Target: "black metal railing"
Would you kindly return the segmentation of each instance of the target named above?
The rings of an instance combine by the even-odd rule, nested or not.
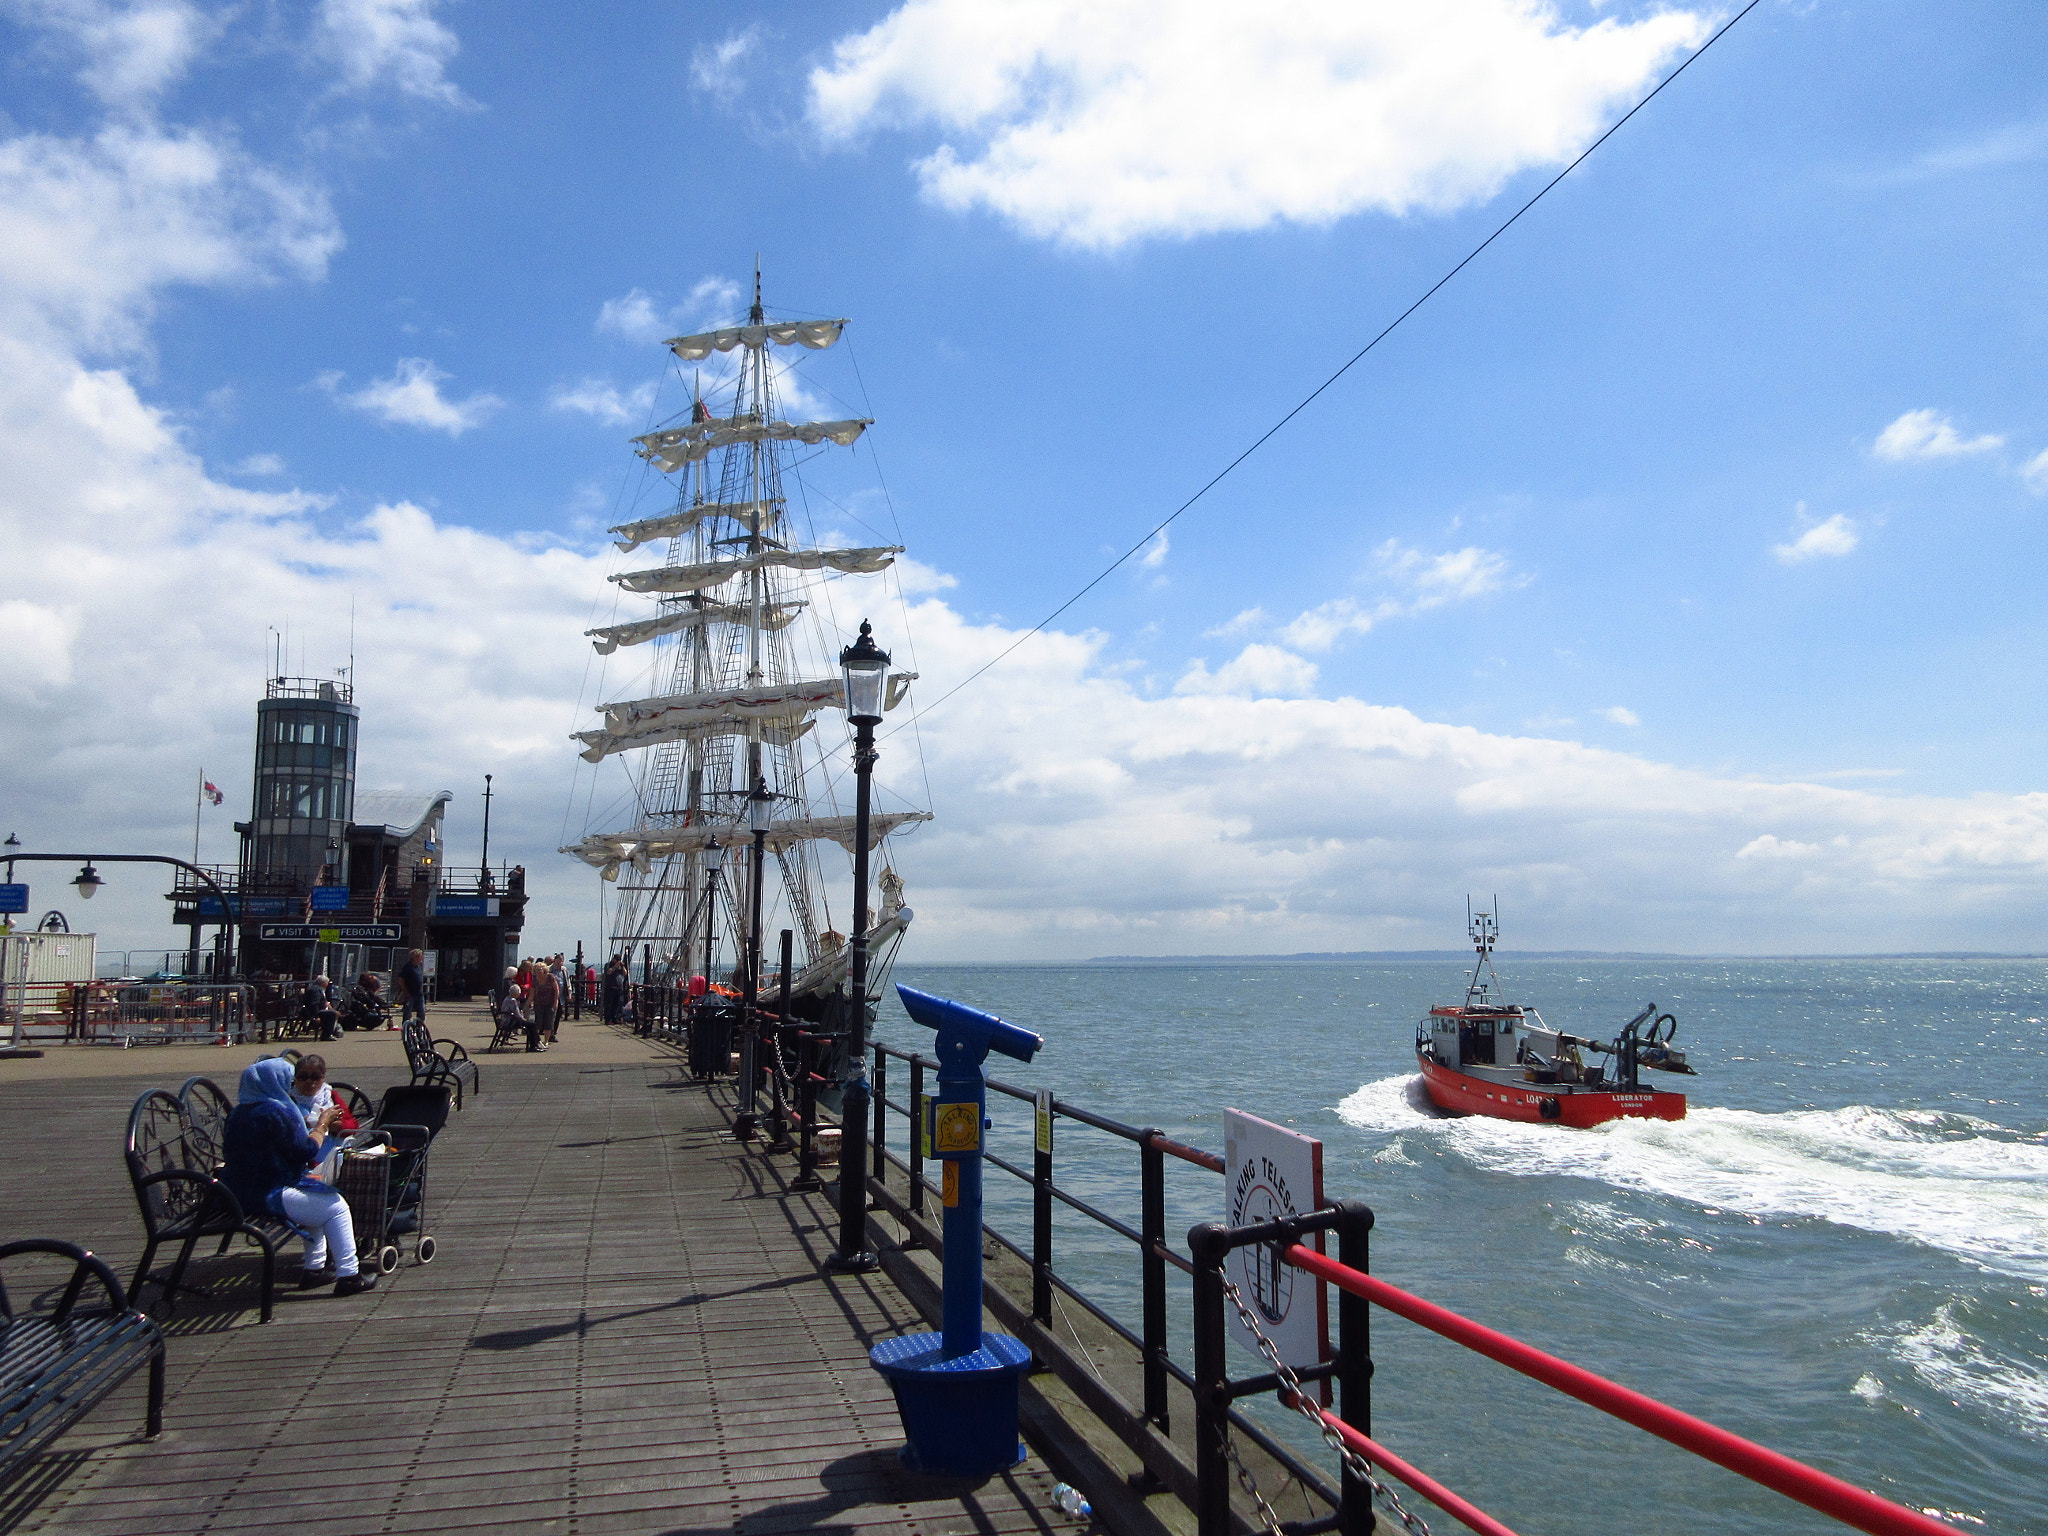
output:
[[[1132,1417],[1165,1432],[1170,1428],[1169,1383],[1176,1382],[1194,1396],[1200,1414],[1203,1390],[1194,1363],[1174,1358],[1169,1337],[1169,1270],[1195,1277],[1194,1258],[1172,1246],[1167,1235],[1166,1169],[1170,1160],[1220,1175],[1226,1166],[1221,1156],[1171,1138],[1158,1129],[1136,1127],[1057,1098],[1050,1090],[1025,1088],[989,1077],[989,1094],[1031,1104],[1034,1117],[1031,1168],[985,1149],[983,1161],[1029,1187],[1032,1233],[1028,1248],[990,1224],[986,1234],[1031,1270],[1031,1319],[1050,1326],[1057,1296],[1075,1305],[1132,1348],[1140,1360],[1142,1403],[1122,1405]],[[937,1059],[875,1043],[873,1047],[873,1175],[879,1183],[891,1163],[907,1176],[909,1210],[921,1215],[939,1188],[924,1176],[925,1156],[919,1131],[927,1072],[937,1073]],[[1137,1249],[1140,1262],[1139,1327],[1134,1329],[1061,1273],[1055,1263],[1053,1213],[1057,1203]],[[1053,1124],[1062,1119],[1134,1146],[1138,1154],[1139,1222],[1135,1227],[1055,1181],[1054,1149],[1059,1140]],[[1230,1427],[1255,1444],[1336,1515],[1343,1503],[1339,1490],[1280,1441],[1226,1402],[1219,1410]],[[888,1062],[905,1063],[909,1073],[909,1098],[900,1102],[887,1096]],[[888,1148],[886,1112],[901,1114],[908,1136],[903,1156]],[[1302,1531],[1337,1528],[1321,1520],[1299,1524]]]

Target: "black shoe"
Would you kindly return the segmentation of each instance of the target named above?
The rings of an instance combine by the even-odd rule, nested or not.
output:
[[[331,1266],[322,1269],[302,1271],[297,1281],[297,1290],[308,1291],[322,1288],[336,1283],[336,1271]]]
[[[354,1295],[375,1289],[378,1281],[378,1274],[373,1271],[344,1276],[335,1281],[334,1293],[337,1297]]]

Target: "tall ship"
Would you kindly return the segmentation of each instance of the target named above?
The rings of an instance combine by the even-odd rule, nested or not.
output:
[[[1415,1047],[1425,1093],[1443,1112],[1587,1128],[1618,1118],[1684,1119],[1688,1102],[1682,1093],[1643,1085],[1644,1069],[1696,1076],[1683,1051],[1671,1045],[1678,1021],[1651,1003],[1628,1021],[1610,1042],[1597,1041],[1550,1028],[1534,1007],[1506,1001],[1491,959],[1498,935],[1497,912],[1468,913],[1468,930],[1478,955],[1461,1004],[1433,1007],[1417,1028]],[[1588,1054],[1607,1058],[1604,1062],[1588,1062]]]
[[[873,423],[867,415],[792,421],[783,406],[824,392],[802,370],[842,340],[847,319],[770,319],[762,304],[759,270],[745,323],[668,339],[686,395],[677,414],[630,441],[648,469],[639,476],[639,516],[611,528],[621,555],[651,554],[612,575],[622,620],[588,631],[606,677],[596,725],[573,734],[599,782],[577,785],[584,804],[619,808],[563,851],[596,869],[604,880],[607,951],[626,958],[635,979],[675,980],[698,975],[739,990],[758,879],[763,972],[778,966],[778,930],[792,931],[791,1013],[831,1029],[842,1025],[850,946],[834,920],[851,926],[854,778],[838,654],[866,618],[889,619],[904,612],[892,567],[904,546],[836,538],[861,521],[810,466],[833,447],[852,448]],[[869,837],[879,891],[870,901],[868,997],[878,995],[913,915],[887,849],[889,838],[932,818],[928,808],[892,804],[879,778]],[[903,705],[916,673],[893,667],[887,678],[885,709]]]

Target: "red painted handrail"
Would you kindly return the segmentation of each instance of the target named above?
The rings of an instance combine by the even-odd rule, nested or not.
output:
[[[1425,1473],[1414,1467],[1327,1410],[1318,1409],[1322,1418],[1352,1449],[1391,1473],[1482,1536],[1518,1536],[1511,1528],[1475,1506]]]
[[[1956,1536],[1955,1528],[1831,1476],[1599,1376],[1296,1244],[1283,1255],[1287,1262],[1515,1370],[1873,1536]]]

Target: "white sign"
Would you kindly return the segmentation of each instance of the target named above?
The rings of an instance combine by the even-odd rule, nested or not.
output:
[[[1233,1109],[1225,1109],[1225,1222],[1234,1229],[1301,1215],[1323,1206],[1321,1141]],[[1281,1244],[1266,1244],[1233,1249],[1224,1270],[1258,1319],[1260,1327],[1290,1367],[1314,1366],[1329,1357],[1325,1283],[1280,1260]],[[1247,1346],[1257,1347],[1234,1308],[1226,1310]],[[1320,1252],[1323,1246],[1321,1233],[1307,1240]]]

